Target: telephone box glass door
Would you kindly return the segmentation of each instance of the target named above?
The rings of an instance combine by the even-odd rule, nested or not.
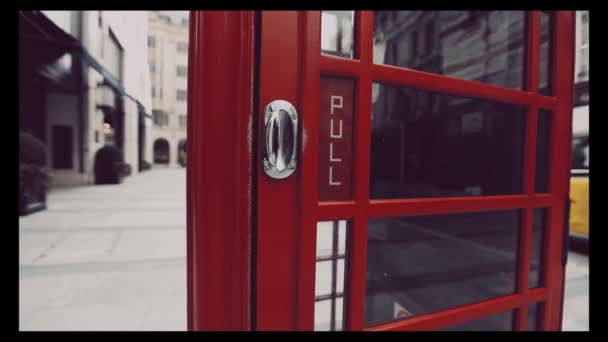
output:
[[[300,160],[294,175],[279,181],[267,178],[258,168],[256,264],[256,329],[351,330],[554,330],[560,327],[563,283],[563,217],[567,186],[567,152],[571,89],[560,84],[570,80],[572,12],[507,11],[324,11],[320,12],[265,12],[261,13],[260,78],[260,111],[271,100],[282,98],[293,103],[301,114]]]

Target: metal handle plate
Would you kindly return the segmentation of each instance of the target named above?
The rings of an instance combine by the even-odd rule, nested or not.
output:
[[[263,165],[265,173],[273,179],[283,179],[291,175],[296,168],[297,164],[297,155],[298,115],[294,106],[289,102],[282,100],[275,100],[267,105],[264,112],[264,122],[265,126],[264,139],[264,156]]]

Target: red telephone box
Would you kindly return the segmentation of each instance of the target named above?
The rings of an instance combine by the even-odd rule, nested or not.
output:
[[[188,250],[188,324],[190,330],[560,330],[562,315],[570,141],[574,40],[574,14],[570,11],[417,12],[247,11],[241,12],[192,12],[189,79]]]

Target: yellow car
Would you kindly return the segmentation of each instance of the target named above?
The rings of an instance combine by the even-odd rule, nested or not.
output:
[[[570,198],[571,202],[570,211],[570,237],[589,240],[589,138],[588,134],[573,135],[572,166],[570,184]]]

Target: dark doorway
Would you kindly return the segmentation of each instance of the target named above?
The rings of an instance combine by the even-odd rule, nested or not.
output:
[[[52,130],[53,152],[53,169],[73,169],[73,130],[71,126],[63,125],[55,125]]]
[[[187,156],[186,151],[186,140],[184,139],[179,141],[178,146],[177,152],[178,154],[178,163],[183,167],[187,166],[186,165]]]
[[[154,148],[154,163],[161,164],[168,164],[169,162],[169,144],[167,140],[162,138],[158,138],[154,143],[153,150]]]

